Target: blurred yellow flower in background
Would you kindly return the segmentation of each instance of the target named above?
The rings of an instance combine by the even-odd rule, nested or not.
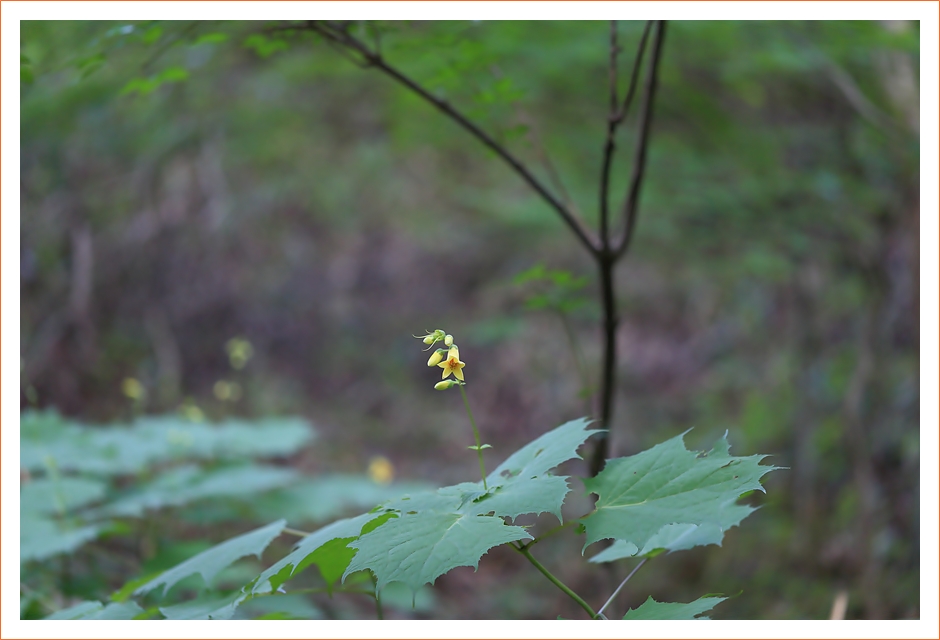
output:
[[[383,456],[375,456],[370,461],[368,468],[368,474],[373,481],[380,484],[390,484],[394,477],[394,468],[391,462]]]
[[[121,386],[123,394],[127,397],[133,400],[140,400],[147,394],[143,386],[137,379],[128,377],[123,380]]]
[[[247,339],[240,337],[235,337],[226,342],[225,348],[229,357],[230,364],[234,370],[242,370],[255,353],[251,344]]]

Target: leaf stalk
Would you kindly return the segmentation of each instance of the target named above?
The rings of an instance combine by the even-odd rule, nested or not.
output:
[[[556,577],[551,572],[532,556],[531,552],[525,547],[513,545],[512,547],[527,558],[531,564],[554,584],[572,599],[590,615],[591,619],[597,619],[598,615],[585,601]]]

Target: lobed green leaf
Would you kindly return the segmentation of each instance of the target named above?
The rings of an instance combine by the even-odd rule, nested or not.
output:
[[[643,550],[666,525],[687,524],[707,527],[697,533],[702,539],[714,541],[714,527],[723,531],[737,524],[755,509],[737,503],[737,499],[746,492],[754,490],[764,491],[759,479],[778,467],[758,465],[767,456],[731,457],[726,433],[708,453],[697,453],[685,449],[682,434],[637,455],[608,461],[607,466],[595,478],[584,480],[587,490],[598,495],[595,511],[581,521],[586,530],[586,546],[604,538],[626,541]],[[681,531],[676,530],[677,538],[681,538]],[[674,544],[682,545],[681,539]]]
[[[31,513],[44,514],[63,513],[100,500],[104,497],[107,487],[105,483],[98,480],[76,477],[55,479],[49,478],[38,478],[22,484],[20,495],[20,505],[21,513]]]
[[[158,509],[169,506],[176,506],[212,498],[226,498],[254,500],[258,494],[288,485],[300,476],[293,470],[265,465],[248,464],[205,471],[194,465],[185,465],[165,472],[152,481],[95,510],[95,515],[141,517],[146,510]]]
[[[136,596],[146,594],[160,586],[164,586],[164,595],[178,582],[196,573],[201,575],[207,586],[211,585],[213,578],[221,571],[242,557],[254,555],[260,558],[262,553],[272,540],[280,534],[287,523],[283,519],[266,526],[228,540],[205,551],[166,571],[159,576],[133,591]]]
[[[479,560],[490,548],[502,544],[531,537],[523,528],[508,525],[499,517],[436,511],[423,511],[393,519],[383,527],[352,542],[348,545],[358,550],[344,573],[343,578],[356,571],[370,569],[376,575],[377,590],[394,581],[402,582],[415,591],[425,583],[432,583],[441,575],[459,566],[478,566]]]
[[[33,513],[26,512],[21,514],[20,529],[20,562],[24,563],[31,560],[40,560],[60,554],[70,552],[99,536],[106,527],[102,524],[85,526],[74,528],[70,528],[55,521]]]
[[[131,426],[96,427],[67,422],[54,412],[25,411],[21,416],[20,465],[32,472],[46,469],[50,459],[60,471],[74,471],[102,475],[136,474],[151,465],[166,461],[191,458],[202,459],[241,459],[289,455],[310,442],[315,435],[313,428],[305,420],[286,418],[269,418],[255,422],[229,420],[216,424],[192,423],[175,416],[141,418]]]

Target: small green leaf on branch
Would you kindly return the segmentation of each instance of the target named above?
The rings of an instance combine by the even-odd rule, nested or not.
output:
[[[644,603],[635,609],[631,609],[624,615],[623,620],[708,620],[708,616],[701,616],[701,614],[709,611],[727,598],[723,597],[712,597],[704,596],[690,603],[669,603],[657,602],[650,596]]]

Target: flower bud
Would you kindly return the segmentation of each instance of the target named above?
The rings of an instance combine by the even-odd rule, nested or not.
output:
[[[448,334],[444,336],[444,342],[445,346],[450,347],[453,345],[454,339],[452,335]]]
[[[437,383],[433,386],[437,390],[446,390],[454,386],[458,386],[460,383],[457,381],[452,379],[448,379]]]
[[[434,341],[434,339],[432,335],[428,335],[424,337],[423,342],[425,344],[431,345]]]
[[[447,353],[445,349],[437,349],[432,355],[429,359],[427,363],[429,367],[433,367],[442,361],[446,353]]]

